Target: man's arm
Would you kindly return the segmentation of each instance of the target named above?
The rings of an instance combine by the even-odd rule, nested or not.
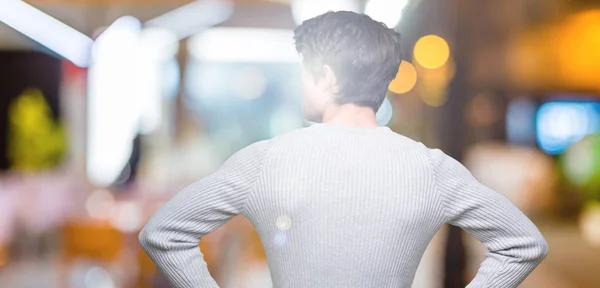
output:
[[[467,287],[500,287],[504,288],[517,287],[547,255],[549,248],[544,238],[535,225],[513,204],[503,196],[479,183],[463,165],[439,150],[429,150],[429,157],[431,161],[437,188],[446,218],[446,222],[452,225],[459,226],[484,244],[488,250],[475,278]]]
[[[226,161],[221,168],[214,173],[192,184],[177,194],[154,214],[138,236],[141,246],[171,283],[178,288],[218,287],[208,271],[202,254],[198,246],[200,238],[215,230],[224,224],[232,217],[244,212],[246,199],[253,189],[270,145],[270,141],[262,141],[253,144],[241,150]]]

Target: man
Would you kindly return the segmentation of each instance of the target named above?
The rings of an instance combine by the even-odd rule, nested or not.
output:
[[[199,239],[224,224],[234,215],[244,215],[254,224],[266,251],[274,287],[378,287],[410,287],[418,265],[426,247],[436,232],[446,223],[459,226],[478,239],[489,249],[476,277],[467,287],[516,287],[546,256],[548,249],[546,242],[534,224],[506,198],[478,183],[462,165],[439,150],[433,150],[377,124],[375,114],[383,101],[389,84],[396,75],[401,59],[400,34],[364,15],[348,12],[330,12],[306,21],[295,30],[296,48],[303,58],[304,117],[318,124],[265,141],[255,143],[234,154],[218,171],[184,189],[153,216],[140,235],[141,245],[175,287],[218,287],[210,276],[198,246]]]

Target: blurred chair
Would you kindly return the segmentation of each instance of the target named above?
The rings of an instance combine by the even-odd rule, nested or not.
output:
[[[60,287],[69,287],[70,274],[77,260],[87,260],[99,263],[108,267],[115,263],[118,259],[121,253],[125,248],[126,236],[118,230],[107,223],[90,221],[68,222],[61,230],[61,235],[63,244],[60,255]]]

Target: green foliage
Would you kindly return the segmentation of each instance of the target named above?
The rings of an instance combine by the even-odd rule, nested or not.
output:
[[[600,135],[589,135],[570,146],[564,154],[560,156],[559,161],[562,172],[568,182],[582,192],[584,200],[589,201],[600,201]]]

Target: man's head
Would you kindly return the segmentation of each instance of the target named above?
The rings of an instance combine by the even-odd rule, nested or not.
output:
[[[321,122],[324,110],[331,105],[353,104],[371,108],[376,112],[384,100],[389,84],[396,76],[401,60],[401,54],[400,34],[381,23],[375,21],[366,15],[345,11],[327,13],[305,21],[295,29],[294,34],[296,49],[303,59],[303,102],[304,116],[308,121]]]

